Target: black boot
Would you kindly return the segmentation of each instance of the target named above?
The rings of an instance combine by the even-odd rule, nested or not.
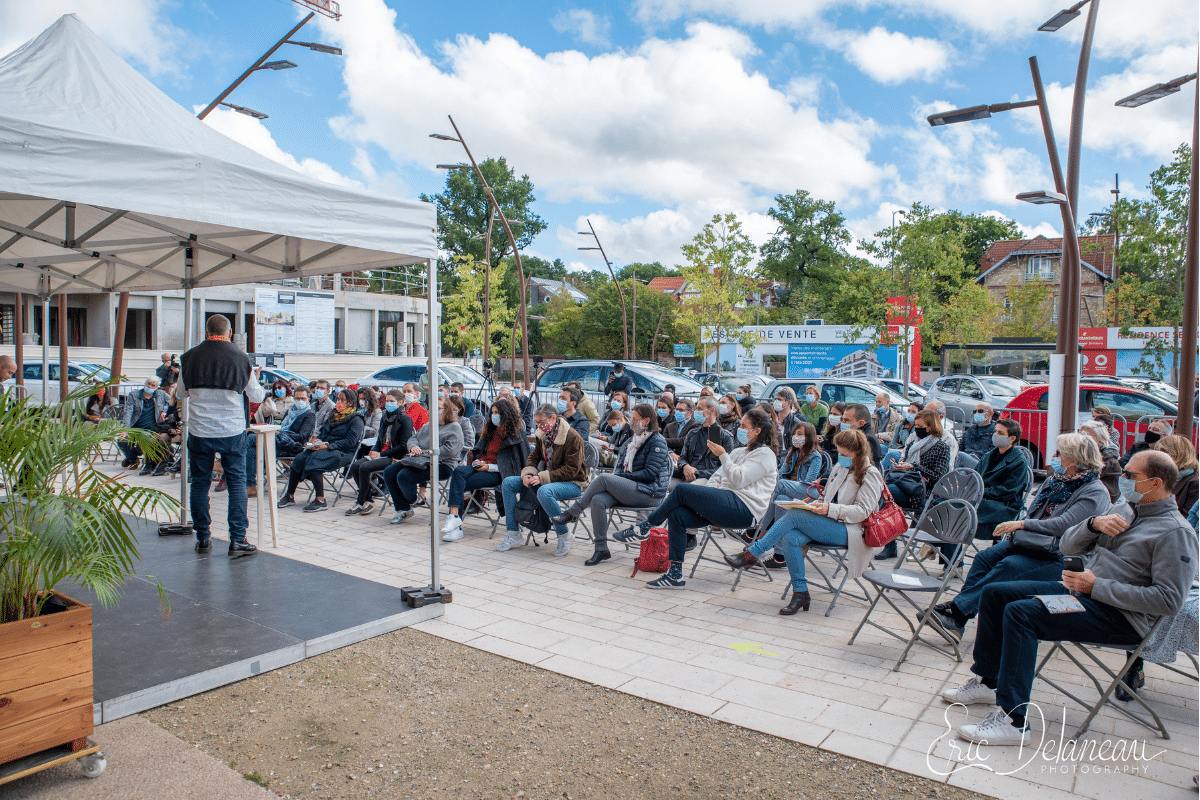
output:
[[[1144,671],[1144,661],[1139,657],[1130,667],[1122,679],[1124,684],[1135,690],[1143,688],[1145,684]],[[1133,701],[1133,695],[1126,691],[1123,685],[1118,685],[1115,693],[1116,699],[1125,702]]]
[[[592,555],[584,562],[584,566],[594,566],[602,562],[611,558],[610,552],[606,549],[596,549]]]
[[[790,616],[795,614],[799,611],[808,611],[810,606],[810,595],[807,590],[802,592],[793,592],[792,599],[788,606],[780,609],[778,613],[781,615]]]
[[[759,560],[747,550],[743,551],[732,556],[725,556],[724,560],[733,568],[738,569],[749,567],[757,565]]]
[[[550,517],[550,521],[555,525],[566,525],[574,521],[578,518],[580,511],[574,503],[557,515]]]

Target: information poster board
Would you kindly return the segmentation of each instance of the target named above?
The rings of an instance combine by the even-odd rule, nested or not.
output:
[[[274,288],[257,288],[255,294],[255,348],[257,352],[278,353],[332,354],[335,350],[334,293]]]

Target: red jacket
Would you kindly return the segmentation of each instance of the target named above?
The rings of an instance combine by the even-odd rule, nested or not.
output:
[[[413,423],[413,431],[418,431],[428,423],[429,419],[427,410],[418,403],[415,402],[404,408],[405,413],[409,416]]]

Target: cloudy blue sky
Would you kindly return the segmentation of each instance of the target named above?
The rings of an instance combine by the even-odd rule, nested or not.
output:
[[[396,0],[342,0],[340,22],[317,16],[296,37],[344,47],[344,58],[288,46],[279,54],[300,68],[254,74],[229,100],[269,114],[262,123],[222,109],[208,123],[250,147],[313,176],[407,197],[438,191],[444,178],[433,165],[463,159],[457,145],[427,138],[449,128],[445,115],[452,113],[478,157],[502,156],[534,181],[546,229],[529,251],[583,269],[601,266],[578,251],[581,221],[591,218],[614,261],[680,261],[679,249],[713,213],[737,212],[754,240],[762,243],[774,229],[765,213],[775,195],[802,189],[837,203],[856,236],[869,236],[912,202],[1014,218],[1027,232],[1054,233],[1056,213],[1014,201],[1016,192],[1051,186],[1037,117],[1028,110],[934,131],[923,120],[931,111],[1032,97],[1027,57],[1038,55],[1063,151],[1084,16],[1054,34],[1035,29],[1060,9],[1060,0],[655,0],[616,2],[512,2],[401,3]],[[1150,171],[1191,135],[1192,88],[1136,110],[1113,108],[1115,98],[1196,70],[1198,13],[1196,0],[1105,0],[1099,11],[1085,122],[1081,193],[1084,213],[1109,204],[1114,172],[1128,195],[1143,191]],[[0,3],[0,53],[10,51],[66,13],[76,12],[109,45],[184,107],[200,109],[306,12],[288,0],[42,0],[36,3]]]

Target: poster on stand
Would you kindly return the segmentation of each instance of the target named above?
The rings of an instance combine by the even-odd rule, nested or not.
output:
[[[260,352],[279,353],[331,354],[335,352],[334,293],[291,289],[257,288],[255,292],[255,349]]]

